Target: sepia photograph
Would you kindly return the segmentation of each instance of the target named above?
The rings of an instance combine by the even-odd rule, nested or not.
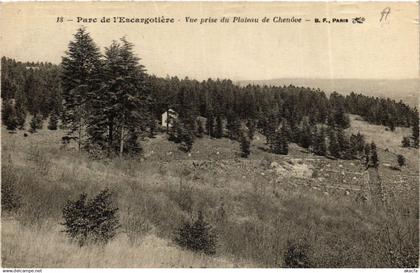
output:
[[[0,2],[1,114],[1,264],[3,272],[19,272],[23,268],[32,268],[34,273],[50,269],[241,268],[393,268],[416,273],[419,267],[419,128],[420,60],[419,3],[413,2],[85,2]]]

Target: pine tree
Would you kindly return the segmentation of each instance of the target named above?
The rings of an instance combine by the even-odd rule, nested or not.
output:
[[[340,146],[337,140],[336,134],[334,130],[335,129],[330,128],[329,133],[329,144],[328,149],[331,156],[338,158],[340,157]]]
[[[169,129],[171,129],[169,133],[169,141],[172,141],[176,143],[180,143],[181,144],[180,149],[184,151],[185,152],[190,152],[192,149],[194,141],[194,131],[188,126],[184,123],[178,120],[173,121],[173,126]]]
[[[249,120],[248,120],[246,125],[248,129],[248,136],[251,141],[254,139],[255,131],[256,130],[255,125],[255,121],[251,119]]]
[[[58,124],[59,115],[57,115],[59,114],[55,111],[54,110],[50,116],[48,125],[48,129],[51,130],[57,130]]]
[[[16,107],[16,122],[19,129],[24,129],[26,120],[26,111],[23,105],[19,103],[19,105],[17,102]]]
[[[327,151],[327,149],[325,140],[325,136],[324,127],[323,129],[322,127],[318,129],[314,135],[314,139],[312,142],[313,147],[313,151],[316,155],[325,156]]]
[[[223,121],[221,115],[218,115],[216,118],[216,125],[214,135],[215,138],[222,138],[223,136]]]
[[[37,130],[42,129],[43,122],[41,114],[35,114],[32,118],[30,124],[30,132],[33,133],[37,132]]]
[[[240,134],[240,130],[241,124],[239,119],[235,114],[231,113],[228,116],[227,120],[227,124],[226,127],[228,131],[228,137],[233,140],[237,140],[238,139]]]
[[[16,116],[17,125],[20,130],[24,129],[26,120],[27,111],[25,106],[27,101],[24,93],[22,89],[24,88],[18,88],[16,92],[15,102]]]
[[[214,137],[215,133],[214,135],[214,116],[211,114],[210,113],[207,117],[206,123],[206,127],[207,133],[209,136],[210,137]]]
[[[74,40],[69,42],[68,50],[65,57],[63,57],[61,65],[62,69],[62,78],[63,97],[64,101],[63,104],[64,110],[63,121],[69,129],[69,135],[77,131],[79,151],[81,149],[83,140],[83,131],[92,106],[92,99],[96,90],[100,88],[102,70],[101,55],[99,49],[84,27],[78,29],[74,36]]]
[[[267,118],[263,118],[261,124],[264,136],[266,137],[266,142],[270,147],[270,149],[273,149],[274,142],[276,137],[276,131],[278,127],[278,120],[275,114],[271,113],[270,113]]]
[[[156,135],[157,123],[154,117],[151,117],[150,121],[149,122],[149,137],[151,138],[155,138]]]
[[[402,140],[402,146],[405,147],[409,147],[411,146],[411,142],[409,137],[405,136],[404,136]]]
[[[374,168],[378,168],[379,164],[379,160],[377,152],[376,145],[373,141],[371,144],[370,151],[370,161],[372,165]]]
[[[350,127],[350,121],[349,117],[345,114],[344,107],[340,105],[341,106],[337,106],[334,113],[334,120],[335,126],[336,126],[343,129]]]
[[[277,130],[272,141],[272,152],[276,154],[280,154],[287,155],[288,153],[288,140],[286,131],[284,127],[283,127],[279,130]]]
[[[208,255],[212,255],[216,253],[216,247],[217,239],[216,235],[212,231],[212,227],[205,221],[201,211],[199,211],[197,220],[192,224],[187,222],[178,229],[177,237],[175,238],[175,242],[180,246],[189,250],[196,252],[200,252],[204,253]]]
[[[306,117],[305,117],[302,122],[302,123],[300,131],[299,144],[304,148],[308,148],[311,146],[312,138],[312,132],[311,127],[309,123],[309,119]]]
[[[79,200],[73,201],[68,200],[62,211],[64,220],[62,224],[65,228],[64,232],[71,238],[77,241],[80,247],[90,242],[103,244],[106,243],[114,237],[119,226],[119,221],[117,213],[118,209],[113,205],[111,193],[107,188],[90,200],[87,200],[87,196],[85,193],[81,194]]]
[[[350,153],[352,158],[358,157],[359,156],[363,153],[365,144],[364,136],[358,132],[355,136],[353,133],[350,137]]]
[[[280,130],[281,138],[281,154],[286,155],[287,155],[289,150],[288,145],[289,145],[288,140],[288,134],[287,129],[284,125]]]
[[[249,156],[250,152],[250,144],[251,146],[250,140],[243,132],[241,135],[240,147],[241,149],[241,157],[246,158]]]
[[[141,151],[139,144],[135,144],[133,141],[138,140],[141,133],[147,130],[150,125],[150,120],[152,119],[150,103],[151,103],[150,90],[146,82],[147,77],[143,65],[139,64],[139,58],[134,55],[133,49],[133,45],[124,38],[120,38],[120,43],[115,41],[105,51],[105,60],[103,69],[104,77],[104,83],[101,88],[95,90],[95,97],[92,101],[93,105],[87,124],[87,131],[89,135],[89,142],[99,145],[103,149],[107,149],[109,154],[114,151],[119,153],[120,157],[125,153],[133,154]],[[131,150],[126,147],[126,144],[136,149]]]
[[[413,146],[416,148],[420,147],[419,146],[419,120],[418,111],[416,110],[413,116],[415,117],[413,119],[412,132]]]
[[[197,132],[196,136],[200,138],[202,138],[204,134],[204,130],[202,121],[199,119],[197,119]]]
[[[397,161],[399,166],[401,167],[405,165],[406,164],[406,160],[404,156],[400,154],[397,156]]]
[[[184,130],[184,132],[181,136],[181,142],[183,145],[183,149],[184,147],[185,152],[190,152],[192,149],[194,141],[194,138],[192,132],[188,130]]]
[[[2,119],[3,125],[5,125],[8,130],[13,131],[17,128],[18,124],[17,123],[16,112],[12,101],[10,100],[3,100],[2,113]]]
[[[340,157],[344,159],[350,159],[352,158],[351,153],[351,149],[350,145],[349,140],[341,127],[338,127],[337,130],[337,140],[339,148]]]
[[[168,140],[170,141],[174,141],[172,142],[178,143],[180,142],[179,137],[178,137],[182,129],[181,128],[179,121],[177,119],[172,122],[172,126],[169,128],[168,137],[169,135]]]

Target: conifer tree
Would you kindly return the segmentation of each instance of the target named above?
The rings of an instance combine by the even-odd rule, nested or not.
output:
[[[365,144],[364,136],[358,132],[355,136],[353,133],[350,137],[350,144],[349,142],[350,148],[350,153],[352,158],[358,157],[359,156],[363,153]]]
[[[20,87],[16,90],[15,101],[16,117],[17,127],[20,129],[24,129],[25,125],[27,112],[26,109],[25,105],[27,104],[27,100],[24,93],[22,89],[24,88]]]
[[[63,121],[69,129],[68,135],[77,132],[79,151],[82,146],[83,131],[86,124],[86,121],[90,114],[92,103],[92,97],[95,97],[94,93],[100,86],[102,72],[101,71],[102,66],[101,59],[101,55],[99,49],[84,27],[80,27],[74,36],[74,40],[70,42],[65,55],[62,59],[61,68],[62,66],[62,72],[63,104],[64,110]]]
[[[212,232],[212,226],[205,221],[201,211],[199,211],[197,220],[191,224],[187,222],[179,228],[177,236],[175,239],[176,243],[180,246],[195,252],[200,252],[204,253],[208,255],[212,255],[216,253],[216,245],[217,239],[216,235]]]
[[[281,140],[281,154],[286,155],[287,155],[289,150],[288,145],[289,145],[288,140],[288,134],[287,129],[284,125],[280,130]]]
[[[329,144],[328,149],[331,156],[338,158],[340,157],[340,146],[337,140],[336,134],[334,130],[331,128],[330,127],[329,134]]]
[[[17,103],[16,106],[16,119],[17,127],[20,129],[24,129],[26,120],[26,111],[23,105],[19,103]]]
[[[350,145],[349,140],[341,127],[338,127],[337,130],[337,140],[341,157],[341,158],[346,159],[350,159],[352,158],[351,153],[351,149]]]
[[[37,130],[42,129],[43,122],[41,114],[34,114],[32,118],[30,124],[30,132],[33,133],[37,132]]]
[[[17,125],[16,111],[14,107],[13,102],[10,100],[3,100],[2,113],[2,121],[8,130],[13,131],[17,128],[18,124]]]
[[[155,138],[156,134],[157,123],[154,117],[151,117],[149,121],[149,137],[151,138]]]
[[[221,115],[218,115],[216,118],[216,125],[214,135],[215,138],[222,138],[223,136],[223,121]]]
[[[402,146],[405,147],[409,147],[411,146],[411,142],[409,137],[405,136],[404,136],[402,140]]]
[[[406,160],[404,156],[400,154],[397,156],[397,160],[399,167],[405,166],[404,165],[406,164]]]
[[[272,141],[272,152],[276,154],[280,154],[287,155],[288,153],[288,145],[287,134],[285,130],[282,126],[282,128],[276,132]]]
[[[241,135],[240,147],[241,149],[241,157],[246,158],[249,156],[250,152],[250,140],[243,132]]]
[[[266,138],[266,145],[267,143],[270,147],[274,145],[273,143],[275,140],[276,135],[276,131],[278,127],[278,121],[276,116],[274,113],[270,113],[269,112],[268,117],[264,117],[262,122],[261,124],[263,133]]]
[[[210,137],[214,137],[214,116],[212,114],[208,114],[206,122],[206,127],[207,133],[209,136]]]
[[[378,168],[379,164],[379,160],[377,152],[376,145],[373,141],[370,146],[370,161],[372,165],[374,168]]]
[[[306,117],[305,117],[302,122],[301,128],[300,129],[299,144],[304,148],[308,148],[310,147],[312,143],[312,132],[311,127],[309,123],[309,119]]]
[[[241,124],[239,118],[233,114],[229,114],[228,118],[227,119],[227,123],[226,127],[228,131],[228,137],[233,140],[239,139],[240,131]]]
[[[248,120],[246,125],[248,129],[248,138],[252,141],[254,138],[256,128],[255,127],[255,121],[251,119],[249,120]]]
[[[140,144],[136,144],[132,141],[138,140],[141,133],[145,131],[150,125],[151,116],[150,107],[151,102],[149,89],[146,83],[146,75],[144,66],[139,63],[139,58],[134,55],[133,49],[133,45],[124,38],[120,38],[120,42],[114,41],[105,51],[105,59],[103,71],[104,75],[104,83],[100,89],[96,89],[91,113],[89,117],[87,129],[89,136],[89,142],[99,145],[103,150],[105,147],[109,154],[113,151],[118,152],[121,157],[125,153],[136,153],[142,151],[139,149],[131,150],[125,147],[126,144],[132,147],[136,147]]]
[[[58,124],[59,115],[58,114],[56,111],[53,111],[50,116],[48,125],[48,129],[51,130],[57,130]]]
[[[192,149],[194,141],[194,138],[192,132],[188,130],[184,130],[184,132],[181,136],[181,143],[183,143],[185,152],[190,152]]]
[[[334,114],[334,122],[335,126],[339,127],[343,129],[347,128],[350,126],[350,122],[349,118],[345,113],[344,107],[340,105],[336,107]]]
[[[412,132],[413,146],[416,148],[420,147],[419,146],[419,120],[418,111],[416,110],[413,115],[414,117],[413,119]]]
[[[196,125],[197,129],[197,137],[202,138],[204,134],[204,130],[202,121],[199,119],[197,119],[197,127]]]
[[[327,151],[327,149],[325,140],[325,136],[324,127],[323,129],[322,127],[318,129],[314,135],[314,139],[312,143],[313,147],[313,151],[316,155],[325,156]]]

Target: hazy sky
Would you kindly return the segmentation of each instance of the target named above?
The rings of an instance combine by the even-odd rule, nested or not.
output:
[[[161,76],[174,75],[202,80],[210,77],[229,78],[236,80],[254,80],[293,77],[306,78],[414,78],[419,76],[419,38],[418,19],[418,7],[416,3],[252,3],[176,3],[172,2],[138,3],[84,3],[80,2],[54,3],[39,3],[0,4],[0,54],[23,61],[47,61],[59,63],[79,24],[75,22],[77,16],[95,18],[120,16],[131,17],[149,17],[162,16],[175,18],[175,24],[142,24],[130,23],[118,24],[84,23],[94,40],[102,49],[116,39],[126,35],[128,40],[134,43],[136,52],[149,72]],[[236,16],[256,18],[280,16],[285,17],[301,17],[312,21],[299,24],[271,23],[219,23],[202,25],[195,23],[184,23],[187,16],[196,18],[209,17]],[[366,17],[364,24],[314,24],[313,18],[338,18]],[[380,22],[381,12],[386,6],[391,9],[386,21]],[[58,15],[74,22],[56,23]]]

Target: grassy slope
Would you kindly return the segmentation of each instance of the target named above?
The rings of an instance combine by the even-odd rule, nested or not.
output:
[[[309,154],[292,144],[289,156],[272,155],[263,151],[264,141],[260,135],[254,142],[250,159],[238,159],[239,144],[226,139],[217,140],[201,139],[196,141],[191,156],[179,151],[176,145],[167,141],[163,135],[144,141],[146,159],[142,161],[133,159],[100,161],[93,161],[73,150],[60,149],[60,131],[54,132],[43,130],[24,139],[23,132],[8,134],[2,127],[2,176],[15,184],[23,205],[17,213],[2,216],[2,266],[54,267],[182,267],[283,266],[282,256],[288,239],[305,238],[311,245],[312,266],[392,266],[388,258],[383,256],[384,248],[393,246],[381,244],[379,232],[389,220],[385,210],[356,201],[358,193],[366,191],[362,167],[358,161],[331,160]],[[60,231],[61,209],[67,198],[75,199],[83,190],[91,195],[108,186],[115,194],[122,226],[119,235],[105,248],[91,246],[80,249],[66,239]],[[219,233],[218,256],[204,257],[181,250],[172,243],[173,235],[182,222],[191,218],[198,209],[204,210],[206,218]],[[376,141],[383,134],[376,127],[354,120],[352,130],[357,130],[375,140],[380,147],[389,147],[407,156],[409,164],[402,173],[381,165],[380,170],[385,185],[394,185],[395,179],[403,180],[398,185],[403,190],[418,187],[418,181],[409,177],[418,177],[416,151],[398,150],[399,143]],[[300,177],[293,172],[278,173],[269,166],[274,160],[293,168],[301,166],[312,170],[308,177]],[[399,139],[408,132],[398,128],[396,132],[386,132],[389,139]],[[411,202],[395,205],[418,209],[418,193]],[[380,150],[380,158],[386,161],[395,161],[393,154]],[[414,219],[405,217],[399,222],[406,228]],[[222,206],[228,217],[220,222],[220,210]],[[407,241],[417,241],[415,235]]]

